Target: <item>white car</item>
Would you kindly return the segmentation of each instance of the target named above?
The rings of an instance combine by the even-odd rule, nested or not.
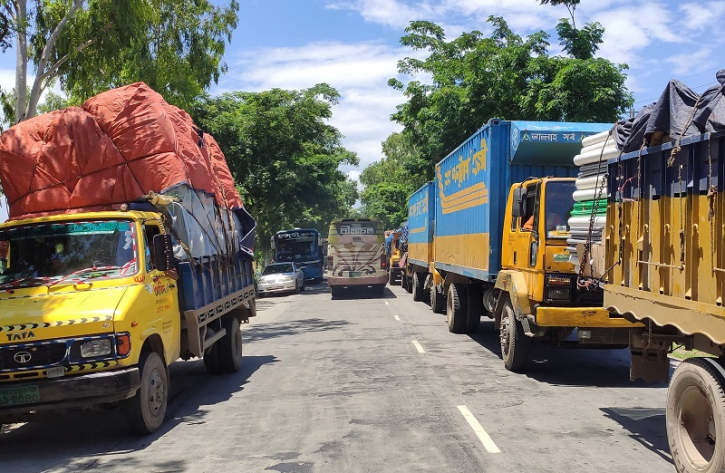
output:
[[[266,266],[259,279],[257,287],[257,292],[260,297],[267,294],[278,293],[301,291],[305,289],[303,270],[293,263],[289,262],[283,263],[274,263]]]

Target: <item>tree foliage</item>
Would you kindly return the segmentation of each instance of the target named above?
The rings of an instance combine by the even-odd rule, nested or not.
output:
[[[192,111],[195,121],[205,130],[214,135],[225,153],[228,163],[238,185],[245,205],[258,221],[257,248],[265,251],[269,249],[269,239],[274,232],[291,227],[315,227],[326,233],[329,222],[335,218],[347,216],[358,197],[356,184],[337,168],[342,164],[358,165],[357,155],[341,146],[341,132],[325,122],[332,116],[331,108],[339,99],[338,92],[326,84],[319,84],[309,89],[297,91],[274,89],[259,93],[239,92],[229,93],[213,98],[208,97],[199,101]]]
[[[142,80],[162,94],[167,101],[185,108],[227,69],[222,60],[226,45],[237,22],[238,0],[230,0],[227,5],[216,6],[209,0],[52,0],[32,2],[29,7],[27,0],[0,0],[0,36],[0,49],[12,42],[17,52],[15,91],[4,96],[14,99],[14,122],[34,116],[42,93],[56,80],[73,101],[81,101],[104,90]],[[33,67],[34,79],[29,81],[28,66]],[[3,30],[4,20],[8,30]]]
[[[402,134],[392,133],[383,144],[384,158],[372,164],[363,170],[360,177],[360,181],[365,187],[361,194],[362,212],[365,216],[377,219],[383,222],[386,228],[397,227],[408,218],[407,204],[408,196],[425,183],[425,176],[419,172],[421,165],[419,157],[410,152],[411,148]]]
[[[427,179],[432,178],[434,165],[491,118],[513,119],[600,122],[615,122],[631,103],[631,96],[624,86],[626,65],[616,65],[604,59],[593,56],[602,40],[603,28],[598,23],[588,24],[581,31],[571,27],[566,19],[560,21],[558,31],[565,51],[570,57],[548,56],[549,35],[542,30],[523,38],[514,33],[503,18],[490,16],[488,20],[493,30],[487,38],[479,31],[467,32],[448,42],[442,28],[430,22],[412,21],[401,39],[402,45],[429,52],[426,59],[406,58],[398,63],[400,75],[422,74],[431,78],[430,82],[412,80],[405,84],[400,79],[391,79],[388,84],[402,92],[408,100],[399,106],[391,119],[404,126],[403,135],[407,143],[414,148]],[[578,1],[545,0],[541,3],[564,4],[573,13]]]

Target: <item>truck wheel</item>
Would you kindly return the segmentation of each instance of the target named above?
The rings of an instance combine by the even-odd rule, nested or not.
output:
[[[437,285],[434,285],[430,292],[430,302],[431,308],[434,313],[443,313],[445,309],[445,305],[446,301],[441,287]]]
[[[466,328],[467,310],[467,299],[466,286],[459,283],[452,283],[449,287],[447,299],[447,319],[449,331],[453,333],[464,333]]]
[[[217,349],[220,367],[223,373],[235,373],[241,368],[243,347],[242,346],[242,335],[239,320],[235,317],[226,317],[222,322],[223,327],[227,330],[226,335],[216,342]]]
[[[502,314],[500,326],[500,340],[502,356],[505,366],[509,371],[519,372],[523,370],[528,362],[528,354],[530,346],[530,339],[525,335],[522,324],[516,320],[514,309],[509,301],[505,303]]]
[[[393,272],[391,271],[389,271],[388,277],[388,281],[391,286],[394,284],[395,277]]]
[[[680,363],[673,375],[667,395],[666,423],[669,446],[676,469],[680,473],[725,473],[725,375],[714,366],[715,360],[692,358]]]
[[[421,272],[415,272],[413,275],[412,287],[413,299],[415,301],[423,301],[424,297],[424,290],[423,283],[424,285],[424,280]]]
[[[481,317],[483,310],[483,292],[481,287],[477,285],[472,284],[468,286],[468,307],[466,325],[466,333],[474,333],[478,331],[480,325]]]
[[[168,402],[169,388],[169,382],[167,369],[160,355],[154,352],[145,351],[141,356],[139,363],[141,385],[135,396],[128,400],[128,418],[129,427],[136,433],[145,435],[156,432],[162,425]]]

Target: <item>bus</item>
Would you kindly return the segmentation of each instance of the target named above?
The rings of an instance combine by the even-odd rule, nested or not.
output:
[[[278,231],[271,239],[271,247],[273,251],[273,258],[275,262],[294,262],[297,266],[302,268],[304,273],[304,278],[313,280],[317,282],[321,281],[323,277],[323,255],[321,243],[322,239],[320,233],[315,229],[302,229],[297,228],[293,229]]]
[[[328,280],[332,293],[333,298],[339,295],[344,288],[356,286],[371,287],[376,294],[383,295],[388,278],[387,258],[385,252],[385,237],[382,224],[376,220],[360,218],[349,218],[334,221],[330,224],[328,238]]]

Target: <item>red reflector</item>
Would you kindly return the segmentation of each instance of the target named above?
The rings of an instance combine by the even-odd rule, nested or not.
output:
[[[387,264],[386,255],[382,255],[381,258],[381,268],[386,268],[387,266]]]

